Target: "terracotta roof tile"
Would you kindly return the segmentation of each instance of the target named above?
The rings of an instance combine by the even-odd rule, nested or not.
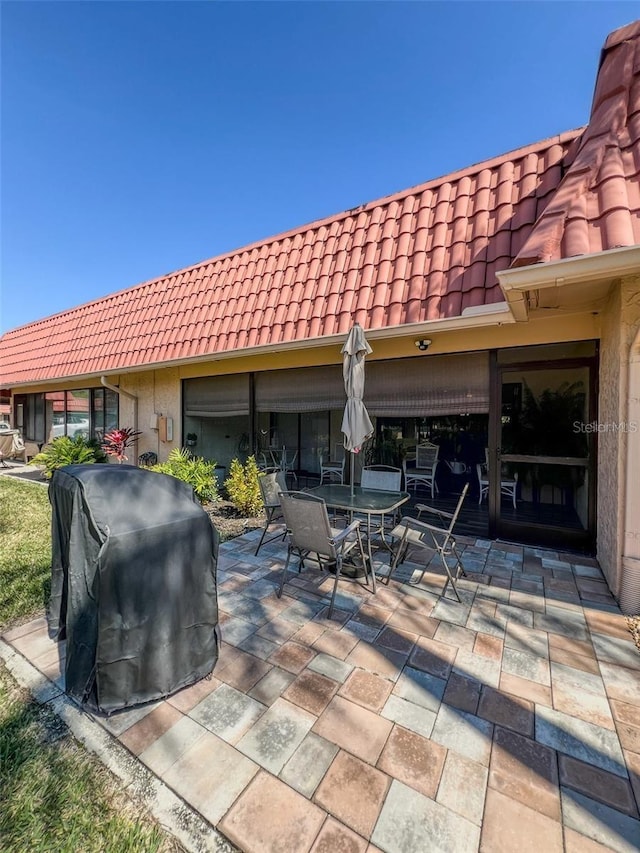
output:
[[[640,22],[610,35],[603,52],[589,127],[528,146],[405,191],[145,283],[6,333],[0,340],[0,375],[3,386],[140,367],[158,362],[213,356],[239,348],[261,347],[345,332],[355,319],[368,329],[458,316],[464,308],[501,301],[503,296],[494,274],[508,266],[572,256],[640,242]]]
[[[554,176],[549,168],[537,191],[553,191],[553,195],[525,242],[518,250],[513,266],[520,266],[599,252],[640,243],[640,192],[638,188],[640,168],[640,22],[636,22],[609,35],[603,51],[593,101],[589,125],[577,141],[577,150],[567,152],[568,170],[555,189],[547,184]]]

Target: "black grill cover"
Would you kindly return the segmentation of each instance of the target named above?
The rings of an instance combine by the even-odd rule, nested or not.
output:
[[[52,511],[52,585],[49,618],[50,635],[67,640],[65,673],[67,692],[93,708],[108,714],[116,710],[163,697],[210,674],[218,657],[216,571],[218,536],[208,516],[197,501],[190,486],[172,477],[127,465],[97,464],[65,466],[54,473],[49,490]]]

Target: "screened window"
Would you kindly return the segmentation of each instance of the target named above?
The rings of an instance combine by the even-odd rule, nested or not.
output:
[[[249,374],[234,374],[227,376],[206,377],[184,381],[184,412],[186,416],[195,418],[230,417],[249,415]]]
[[[367,363],[364,396],[365,405],[371,415],[393,417],[426,417],[480,413],[487,413],[489,409],[489,356],[487,351],[470,354],[459,354]]]
[[[296,413],[324,411],[344,407],[346,401],[341,364],[327,366],[271,371],[255,374],[255,404],[257,412],[292,412]]]

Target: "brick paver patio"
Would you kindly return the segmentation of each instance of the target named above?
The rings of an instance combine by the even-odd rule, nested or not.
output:
[[[242,851],[292,853],[470,851],[637,851],[640,847],[640,656],[594,560],[516,545],[464,540],[464,561],[470,577],[459,583],[462,604],[439,596],[445,580],[439,571],[428,572],[419,588],[407,585],[411,564],[388,585],[380,583],[375,597],[358,584],[341,583],[335,619],[326,620],[326,604],[333,579],[312,569],[291,577],[281,600],[274,595],[285,552],[277,541],[253,557],[258,530],[222,546],[218,575],[223,645],[213,676],[163,701],[98,720],[115,738]],[[4,639],[61,688],[60,659],[65,650],[48,639],[44,618],[6,633]]]

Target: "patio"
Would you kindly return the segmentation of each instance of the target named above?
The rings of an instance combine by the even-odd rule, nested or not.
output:
[[[279,540],[254,553],[259,530],[222,545],[218,574],[223,645],[213,676],[158,703],[95,720],[173,791],[243,851],[422,853],[426,851],[633,851],[640,847],[640,655],[593,559],[486,540],[462,539],[468,578],[457,583],[463,603],[439,597],[445,576],[435,567],[418,588],[405,583],[413,568],[406,563],[388,586],[380,582],[376,597],[357,584],[341,583],[333,621],[324,618],[332,578],[311,569],[298,576],[291,572],[282,600],[274,592],[285,554]],[[8,632],[3,639],[53,682],[43,696],[55,707],[61,700],[60,656],[65,652],[49,639],[43,618]]]

